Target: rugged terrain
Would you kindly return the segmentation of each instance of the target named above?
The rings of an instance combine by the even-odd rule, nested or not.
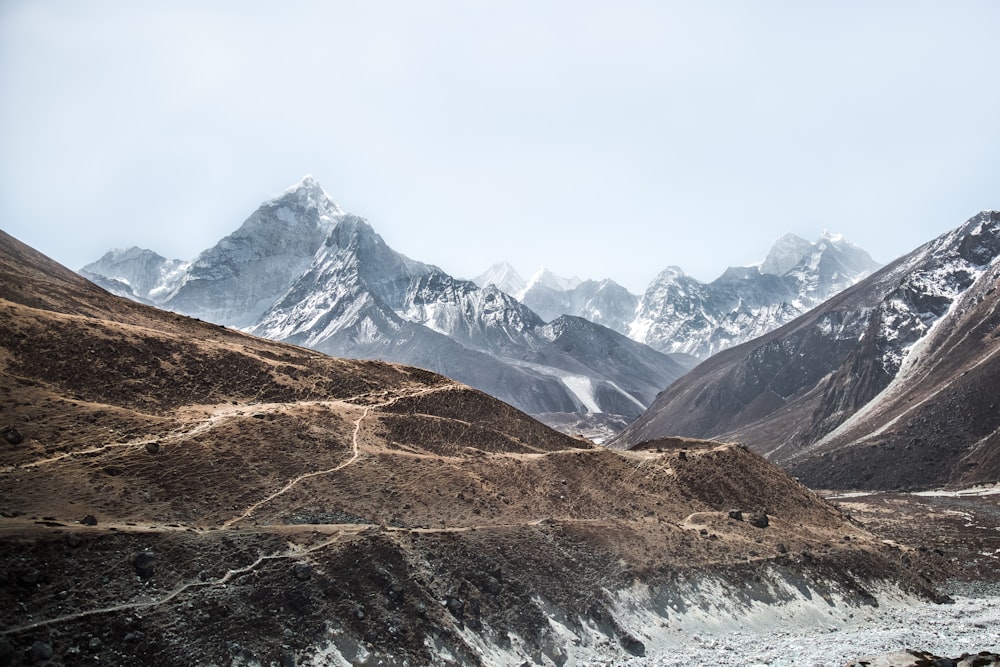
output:
[[[654,405],[619,437],[623,446],[666,435],[681,435],[738,441],[776,461],[813,488],[920,489],[996,482],[1000,477],[1000,298],[1000,213],[988,211],[921,247],[778,330],[712,357],[660,395]]]
[[[7,662],[138,664],[429,664],[569,664],[597,655],[638,655],[676,640],[685,629],[763,613],[789,620],[841,617],[875,607],[881,597],[932,596],[931,584],[947,572],[947,564],[932,553],[884,542],[760,457],[734,444],[666,439],[629,452],[607,450],[556,432],[489,396],[429,372],[387,363],[334,359],[310,350],[265,340],[115,297],[0,232],[0,552],[0,658]]]
[[[655,277],[641,296],[632,294],[612,280],[560,279],[544,269],[525,282],[507,262],[497,263],[474,280],[482,287],[492,284],[514,296],[547,321],[563,315],[579,316],[603,325],[662,352],[687,354],[701,359],[774,330],[871,274],[880,266],[864,250],[838,236],[826,234],[813,243],[789,233],[779,238],[760,265],[732,267],[707,284],[685,274],[681,268],[672,265]]]
[[[451,277],[439,268],[410,259],[390,248],[365,219],[343,212],[309,176],[254,211],[239,228],[190,262],[170,261],[153,252],[137,248],[110,252],[80,272],[117,294],[194,317],[344,357],[392,361],[434,370],[484,391],[530,413],[601,413],[627,420],[638,416],[662,389],[694,364],[686,355],[665,355],[607,328],[579,318],[560,317],[548,322],[502,290]]]

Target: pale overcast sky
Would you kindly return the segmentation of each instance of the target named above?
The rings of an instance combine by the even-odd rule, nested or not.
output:
[[[772,240],[789,231],[814,240],[826,229],[843,234],[885,262],[959,224],[982,209],[1000,207],[1000,1],[833,1],[426,1],[140,2],[3,0],[0,4],[0,227],[75,270],[112,248],[136,245],[187,260],[232,231],[263,201],[311,173],[344,209],[365,216],[395,250],[469,278],[498,260],[508,259],[525,277],[543,264],[562,276],[610,277],[639,292],[668,264],[708,281],[727,267],[761,260]]]

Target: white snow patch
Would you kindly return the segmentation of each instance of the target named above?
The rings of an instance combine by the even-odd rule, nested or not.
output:
[[[592,379],[582,375],[562,375],[559,379],[582,404],[586,407],[587,411],[598,413],[603,411],[596,401]]]
[[[953,491],[939,490],[934,490],[919,492],[915,492],[911,495],[926,497],[968,497],[973,496],[980,497],[985,496],[1000,495],[1000,483],[997,484],[977,486],[965,489]]]

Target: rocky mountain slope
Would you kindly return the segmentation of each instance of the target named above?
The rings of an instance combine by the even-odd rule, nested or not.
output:
[[[705,283],[687,275],[677,266],[667,268],[653,280],[642,296],[634,295],[613,281],[565,281],[546,273],[525,283],[509,265],[500,262],[475,280],[482,286],[492,282],[509,287],[507,291],[548,321],[564,314],[582,317],[617,331],[662,352],[690,354],[701,359],[774,330],[865,277],[880,267],[864,250],[838,236],[826,234],[814,244],[790,233],[777,240],[766,258],[759,266],[731,267],[713,282]]]
[[[662,394],[648,412],[623,432],[620,443],[626,445],[669,434],[735,439],[778,462],[812,486],[835,488],[891,488],[967,484],[1000,479],[1000,298],[1000,213],[989,211],[976,216],[958,228],[921,247],[791,323],[756,340],[716,355]]]
[[[669,268],[656,278],[643,296],[629,331],[630,337],[665,352],[684,352],[704,359],[720,351],[758,337],[775,329],[816,306],[874,271],[879,266],[865,251],[839,237],[825,235],[814,244],[789,234],[778,240],[761,266],[730,268],[713,282],[705,284],[685,275],[676,267]]]
[[[532,413],[607,413],[631,419],[641,413],[661,389],[693,365],[690,359],[663,355],[599,325],[567,318],[546,323],[531,310],[495,287],[481,288],[391,250],[364,219],[342,212],[315,181],[308,178],[262,206],[236,231],[189,263],[166,263],[152,252],[135,249],[109,254],[81,271],[119,294],[136,297],[166,309],[342,356],[395,361],[420,366],[448,375]]]
[[[765,460],[738,446],[696,441],[661,441],[630,453],[603,449],[552,431],[502,402],[428,371],[381,362],[337,359],[117,298],[0,232],[0,559],[0,658],[9,663],[198,664],[562,664],[639,654],[725,620],[758,619],[762,608],[781,625],[807,619],[840,624],[850,616],[876,612],[877,596],[925,594],[939,564],[919,550],[885,544]]]

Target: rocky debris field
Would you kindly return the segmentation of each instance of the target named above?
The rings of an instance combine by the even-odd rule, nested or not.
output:
[[[590,663],[596,665],[639,667],[676,667],[692,665],[714,665],[721,667],[841,667],[845,665],[880,667],[949,667],[958,661],[920,662],[915,658],[901,659],[900,653],[909,648],[936,656],[957,658],[965,654],[978,655],[981,651],[994,652],[987,662],[966,662],[965,665],[998,665],[995,652],[1000,648],[1000,589],[993,596],[981,598],[956,598],[952,604],[939,605],[931,603],[885,607],[871,618],[841,627],[811,628],[777,627],[766,633],[738,631],[712,636],[695,635],[671,650],[641,658]],[[885,656],[896,656],[891,662],[884,662]]]
[[[854,521],[893,542],[915,545],[917,553],[932,554],[948,563],[948,577],[940,589],[954,601],[944,604],[917,602],[882,606],[872,614],[838,626],[796,628],[783,625],[764,632],[733,629],[714,634],[695,635],[667,651],[625,661],[612,659],[591,664],[657,667],[692,664],[777,666],[804,666],[909,667],[984,667],[1000,663],[1000,638],[1000,495],[993,486],[978,491],[923,493],[918,494],[853,492],[844,494],[826,493],[832,502],[851,515]]]

